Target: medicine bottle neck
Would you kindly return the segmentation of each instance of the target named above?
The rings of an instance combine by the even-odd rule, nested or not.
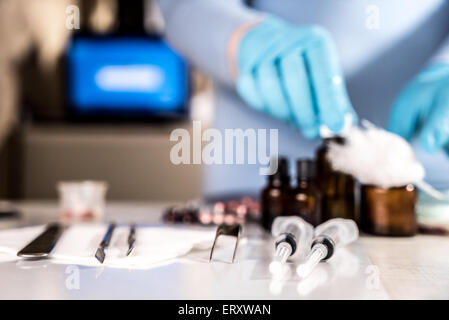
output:
[[[314,181],[315,177],[315,165],[314,161],[306,159],[301,159],[297,161],[297,186],[300,187],[304,188],[306,187]]]
[[[281,157],[277,159],[277,171],[273,174],[268,177],[269,185],[272,187],[276,187],[278,188],[286,186],[288,187],[290,184],[290,176],[288,170],[288,162],[286,158]]]
[[[313,184],[314,180],[309,177],[298,177],[297,182],[297,187],[304,188],[306,188],[312,184]]]
[[[324,138],[321,146],[320,149],[324,149],[327,152],[328,149],[330,144],[334,144],[343,145],[346,143],[346,139],[344,137],[338,136],[333,136],[335,137]]]
[[[274,175],[269,178],[269,185],[273,187],[280,187],[289,186],[290,184],[290,177],[288,176],[280,176]]]

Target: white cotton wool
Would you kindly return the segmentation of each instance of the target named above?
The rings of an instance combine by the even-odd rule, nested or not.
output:
[[[343,136],[346,140],[345,144],[330,143],[329,148],[328,158],[334,169],[352,175],[363,184],[367,184],[385,188],[404,186],[411,183],[416,184],[420,184],[423,180],[425,175],[425,171],[422,165],[416,159],[412,148],[406,140],[399,136],[377,127],[367,121],[362,121],[363,128],[353,127],[346,131]]]

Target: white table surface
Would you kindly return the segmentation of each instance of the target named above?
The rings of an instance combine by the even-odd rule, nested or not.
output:
[[[0,299],[449,299],[449,237],[420,235],[412,238],[389,238],[364,236],[346,250],[342,250],[327,263],[322,263],[306,280],[298,281],[294,276],[286,281],[274,280],[270,278],[267,268],[273,248],[272,240],[254,227],[248,227],[245,231],[246,236],[239,246],[235,264],[217,261],[208,264],[208,251],[197,251],[163,265],[146,270],[103,269],[70,265],[54,264],[51,259],[34,261],[23,260],[13,257],[0,259]],[[134,222],[145,224],[158,223],[165,204],[151,203],[112,203],[107,206],[106,217],[119,223]],[[57,219],[58,211],[56,203],[28,202],[17,205],[23,213],[23,218],[20,222],[20,226],[41,224]],[[228,251],[218,251],[217,260],[225,260]],[[73,285],[74,275],[78,280],[79,287]],[[0,228],[6,227],[5,222],[0,222]]]

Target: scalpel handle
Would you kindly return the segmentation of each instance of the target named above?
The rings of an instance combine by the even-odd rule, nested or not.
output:
[[[18,257],[30,258],[34,258],[47,257],[55,246],[64,229],[64,226],[58,223],[53,223],[48,225],[46,229],[38,236],[17,253]]]

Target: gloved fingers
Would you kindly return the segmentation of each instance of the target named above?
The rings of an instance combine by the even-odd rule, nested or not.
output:
[[[256,74],[258,89],[264,103],[265,112],[266,110],[274,117],[285,120],[291,116],[290,110],[281,82],[281,76],[278,68],[279,60],[278,58],[264,60],[257,69]]]
[[[261,56],[256,67],[256,84],[260,97],[264,104],[264,110],[273,116],[277,118],[290,121],[296,119],[292,119],[292,111],[283,83],[283,75],[280,70],[281,57],[283,53],[291,50],[291,48],[297,48],[301,42],[307,40],[307,33],[305,28],[290,28],[281,34],[276,34],[275,40],[265,52],[264,56]]]
[[[280,69],[282,76],[285,93],[291,109],[291,112],[295,122],[299,127],[307,138],[316,138],[319,134],[319,125],[317,112],[314,108],[312,94],[304,60],[303,57],[301,48],[290,52],[285,56],[281,58]]]
[[[443,88],[437,92],[434,105],[432,107],[429,115],[419,135],[419,144],[425,151],[434,152],[444,148],[449,142],[449,91]]]
[[[419,115],[419,108],[414,106],[413,91],[407,87],[404,92],[400,94],[399,98],[395,102],[389,117],[388,130],[393,133],[397,134],[407,140],[411,140],[415,132],[418,125]]]
[[[336,49],[330,36],[323,30],[319,28],[315,28],[307,47],[305,54],[305,58],[312,84],[312,88],[316,103],[321,124],[325,125],[332,131],[338,133],[343,129],[345,116],[347,114],[355,114],[347,94],[341,70],[338,61]]]
[[[281,53],[289,49],[298,45],[301,40],[306,38],[306,29],[291,28],[283,32],[278,32],[280,24],[277,23],[273,26],[269,24],[256,28],[257,30],[248,39],[252,41],[258,40],[253,45],[258,47],[249,64],[245,64],[245,69],[242,68],[241,73],[237,81],[237,90],[244,100],[256,109],[260,111],[265,111],[275,117],[286,120],[291,117],[291,111],[284,90],[278,64]]]
[[[265,103],[258,87],[257,78],[257,67],[273,49],[279,38],[283,37],[283,33],[278,30],[283,29],[285,24],[281,21],[273,18],[271,18],[250,30],[244,37],[239,48],[238,63],[239,72],[236,83],[237,91],[246,103],[258,111],[264,111]]]
[[[415,80],[405,88],[393,106],[389,119],[388,130],[403,137],[405,140],[411,140],[418,129],[421,123],[425,121],[437,90],[437,87],[435,83],[424,83]]]
[[[449,157],[449,142],[444,148],[444,150],[447,156]]]
[[[264,102],[261,97],[258,90],[255,79],[255,75],[250,71],[248,71],[240,74],[237,80],[237,84],[236,85],[237,91],[241,97],[245,100],[245,102],[255,109],[259,111],[264,111]]]
[[[284,33],[281,31],[285,28],[285,24],[280,20],[273,18],[269,18],[264,22],[250,29],[240,42],[238,57],[238,64],[239,72],[249,72],[263,60],[265,56],[272,51],[279,38],[283,37]]]

